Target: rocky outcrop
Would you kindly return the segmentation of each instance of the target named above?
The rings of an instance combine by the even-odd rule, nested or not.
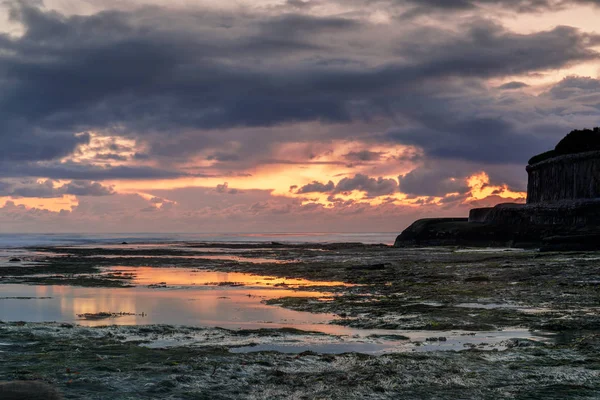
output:
[[[468,219],[429,219],[416,221],[397,237],[395,246],[424,245],[428,246],[441,245],[538,247],[544,250],[559,250],[600,249],[600,127],[593,130],[572,131],[552,150],[533,157],[526,169],[528,173],[528,192],[526,204],[505,203],[492,207],[471,209]]]
[[[566,200],[576,200],[600,198],[600,150],[582,153],[565,155],[556,157],[531,165],[527,165],[528,181],[527,204],[560,202]]]
[[[482,223],[486,221],[487,220],[490,213],[493,209],[493,207],[487,207],[483,208],[479,208],[471,209],[469,213],[468,222],[473,223]]]
[[[429,218],[418,220],[403,231],[396,239],[394,246],[399,247],[414,245],[436,245],[452,244],[453,238],[457,231],[464,229],[468,222],[468,218]]]
[[[10,382],[0,382],[0,399],[5,400],[60,400],[64,399],[57,389],[50,385],[40,381],[12,381]]]
[[[600,226],[600,199],[591,199],[591,200],[563,201],[551,203],[543,203],[522,205],[508,204],[500,204],[490,210],[482,223],[491,224],[517,225],[523,227],[531,225],[545,225],[551,227],[561,227],[565,229],[568,227],[576,229],[580,228]]]
[[[565,229],[561,226],[536,225],[532,224],[521,225],[490,223],[473,223],[464,218],[419,219],[401,233],[396,239],[394,246],[399,247],[430,246],[451,246],[539,248],[545,246],[546,251],[562,246],[561,238],[568,238],[579,232],[569,227]],[[554,242],[545,243],[546,238],[555,238]]]

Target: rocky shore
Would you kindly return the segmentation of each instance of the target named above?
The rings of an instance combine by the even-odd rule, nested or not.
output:
[[[291,295],[263,301],[271,307],[338,315],[331,323],[355,329],[386,329],[388,333],[359,338],[289,329],[231,330],[209,327],[162,325],[113,326],[114,319],[103,320],[97,328],[63,323],[0,322],[0,376],[7,380],[32,380],[48,382],[61,391],[66,399],[210,399],[340,399],[404,399],[425,398],[448,399],[530,399],[597,398],[600,394],[600,310],[598,306],[598,278],[600,271],[596,253],[578,252],[567,253],[450,247],[422,248],[398,248],[382,245],[339,244],[331,245],[219,245],[222,251],[246,258],[272,259],[272,263],[190,258],[189,253],[215,255],[216,245],[200,243],[179,244],[186,250],[130,248],[36,248],[30,256],[22,254],[22,266],[7,262],[0,283],[23,283],[45,286],[51,284],[109,288],[114,291],[129,290],[114,282],[126,281],[127,286],[135,285],[135,272],[127,278],[103,275],[102,268],[115,265],[145,268],[195,268],[273,276],[292,280],[299,277],[324,284],[300,289],[306,291],[329,291],[331,296],[324,298],[290,296],[299,289],[281,287]],[[326,343],[367,346],[397,343],[401,350],[368,355],[357,350],[333,354],[318,346],[287,354],[277,344]],[[333,281],[344,283],[336,287],[324,286]],[[47,301],[15,298],[8,301]]]

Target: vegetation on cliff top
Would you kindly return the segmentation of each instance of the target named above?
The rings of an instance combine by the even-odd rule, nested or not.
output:
[[[574,130],[567,135],[556,145],[555,149],[534,156],[529,160],[529,164],[532,165],[560,155],[573,154],[589,151],[600,150],[600,126],[592,129]]]

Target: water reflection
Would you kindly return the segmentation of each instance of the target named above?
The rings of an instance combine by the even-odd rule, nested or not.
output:
[[[133,284],[148,285],[163,282],[170,286],[216,285],[233,283],[245,286],[258,287],[286,287],[315,286],[352,286],[342,282],[330,281],[313,281],[297,278],[280,278],[269,276],[254,275],[243,273],[210,271],[175,268],[135,267],[112,267],[104,269],[104,271],[111,274],[130,275],[134,277]],[[289,294],[287,291],[285,295]]]
[[[243,263],[262,264],[287,264],[293,262],[289,260],[280,260],[271,258],[257,257],[248,257],[224,254],[209,254],[187,255],[138,255],[121,254],[117,255],[93,255],[83,257],[85,258],[102,258],[107,259],[134,258],[163,259],[186,259],[209,260],[232,261]]]
[[[0,320],[44,322],[50,321],[75,322],[85,325],[94,325],[117,324],[123,325],[142,324],[168,324],[198,326],[217,326],[229,328],[301,327],[328,323],[334,316],[330,314],[314,314],[289,310],[263,304],[263,299],[289,295],[319,297],[324,293],[310,292],[292,292],[284,290],[268,289],[228,288],[200,287],[187,290],[157,290],[144,287],[126,288],[85,288],[66,286],[0,285],[0,289],[5,297],[32,297],[28,299],[0,299]],[[103,320],[81,320],[76,315],[100,312],[117,313],[121,312],[136,314]]]

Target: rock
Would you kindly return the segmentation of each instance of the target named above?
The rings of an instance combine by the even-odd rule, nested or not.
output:
[[[386,264],[382,263],[378,263],[380,264],[365,265],[361,265],[353,266],[346,267],[346,270],[383,270],[386,268]]]
[[[8,261],[11,262],[21,262],[21,259],[17,258],[12,258]]]
[[[464,279],[464,282],[469,283],[488,282],[490,281],[490,278],[486,276],[471,276],[473,277],[468,277]]]
[[[600,250],[600,233],[589,233],[587,234],[560,235],[544,238],[540,251],[591,251]]]
[[[159,283],[158,283],[147,285],[148,288],[167,288],[167,283],[165,282],[161,282]],[[219,286],[221,286],[220,284]]]
[[[0,399],[5,400],[60,400],[64,398],[57,389],[50,385],[40,381],[13,381],[11,382],[0,382]]]
[[[447,243],[449,238],[452,242],[454,236],[453,232],[460,230],[468,223],[468,218],[430,218],[418,220],[403,231],[396,239],[394,247],[403,247],[407,245],[433,245],[437,242],[439,245],[454,244],[452,243]]]
[[[600,250],[600,156],[600,127],[593,130],[573,131],[556,146],[555,150],[533,157],[526,169],[528,173],[527,204],[513,203],[498,204],[494,207],[478,208],[471,210],[468,218],[443,218],[418,220],[402,232],[396,239],[394,247],[417,246],[462,246],[485,247],[540,247],[546,250]]]
[[[484,223],[488,217],[493,207],[485,207],[483,208],[479,208],[471,209],[469,213],[468,222],[471,223],[475,222],[476,223]]]
[[[600,168],[600,151],[592,151],[583,153],[571,154],[552,158],[526,167],[529,176],[527,204],[567,200],[600,198],[600,180],[597,175]]]
[[[125,245],[129,244],[127,243],[129,242],[124,241],[120,244]]]

